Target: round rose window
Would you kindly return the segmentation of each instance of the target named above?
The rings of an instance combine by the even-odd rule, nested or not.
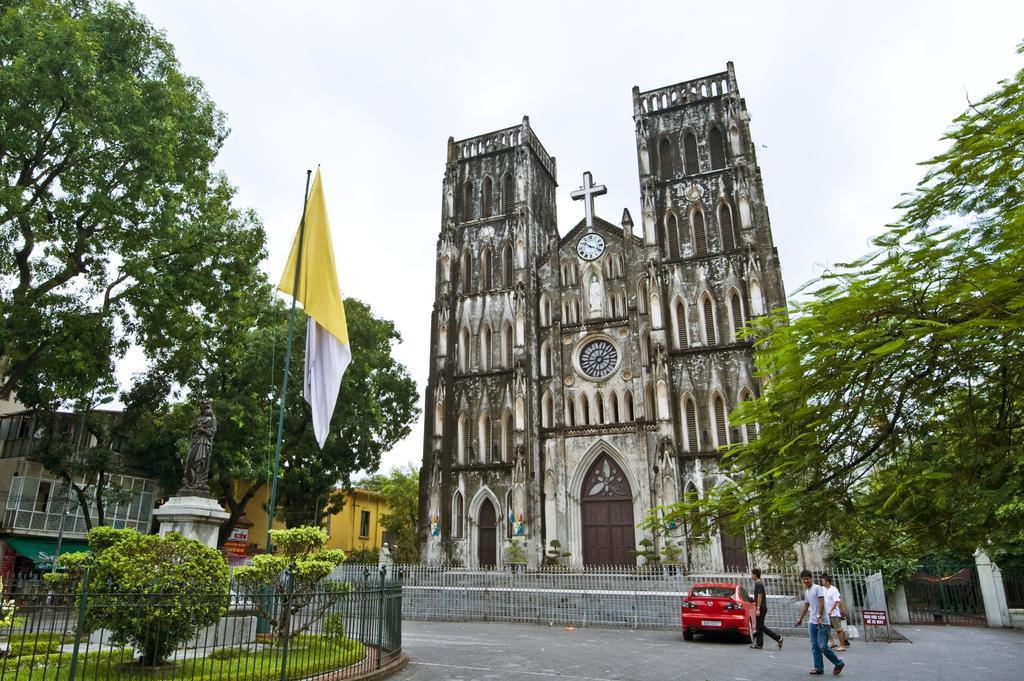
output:
[[[582,350],[579,357],[580,368],[589,376],[593,378],[603,378],[611,373],[617,363],[617,350],[608,340],[598,339],[587,344]]]

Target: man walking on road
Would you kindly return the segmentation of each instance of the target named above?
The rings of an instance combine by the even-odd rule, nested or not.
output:
[[[765,622],[767,611],[767,605],[765,588],[761,580],[761,570],[755,567],[751,571],[751,575],[754,582],[754,592],[756,623],[757,628],[755,642],[751,647],[760,650],[763,646],[763,636],[767,635],[772,639],[776,641],[779,648],[781,649],[783,645],[783,638],[773,631],[765,626]]]
[[[812,656],[814,667],[809,673],[813,675],[820,675],[824,673],[823,655],[834,665],[833,674],[839,676],[845,667],[845,663],[828,647],[829,629],[829,622],[825,608],[824,587],[814,584],[812,575],[809,570],[803,570],[799,575],[804,588],[804,603],[800,614],[796,621],[795,626],[799,627],[805,615],[809,614],[808,623],[809,635],[811,640]]]
[[[825,602],[830,624],[830,636],[829,647],[839,651],[845,651],[849,643],[841,621],[847,616],[845,604],[838,589],[834,586],[830,574],[822,574],[820,583],[825,590]]]

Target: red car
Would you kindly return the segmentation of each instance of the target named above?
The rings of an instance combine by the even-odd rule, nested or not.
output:
[[[688,641],[693,639],[695,633],[709,633],[736,632],[750,640],[756,630],[756,619],[753,599],[744,587],[736,583],[720,582],[696,583],[683,600],[681,610],[681,623],[683,638]]]

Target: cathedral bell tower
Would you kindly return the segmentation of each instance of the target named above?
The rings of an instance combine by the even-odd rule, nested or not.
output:
[[[503,564],[503,548],[512,538],[539,556],[540,498],[529,489],[539,467],[536,446],[539,423],[538,406],[532,396],[538,369],[535,355],[537,282],[533,263],[547,256],[558,233],[555,224],[556,164],[531,129],[527,116],[522,124],[459,141],[450,138],[443,183],[442,224],[437,246],[437,268],[432,319],[430,370],[427,388],[427,413],[421,481],[419,537],[423,562],[489,566]]]
[[[786,304],[780,267],[772,235],[745,102],[740,95],[731,61],[724,72],[645,92],[632,89],[643,216],[643,244],[650,271],[646,286],[652,309],[651,346],[665,348],[668,369],[664,387],[665,402],[675,418],[659,435],[677,456],[683,495],[701,495],[703,490],[727,481],[716,472],[720,449],[756,435],[756,427],[730,427],[728,415],[738,403],[760,393],[754,367],[752,344],[741,331],[749,319]],[[688,550],[688,563],[747,570],[747,553],[743,537],[724,536],[708,544],[698,541],[700,530],[679,527]],[[664,388],[658,381],[659,402]]]

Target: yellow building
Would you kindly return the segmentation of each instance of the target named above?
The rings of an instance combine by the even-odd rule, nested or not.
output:
[[[376,492],[363,489],[356,489],[344,494],[345,500],[343,509],[338,513],[330,516],[326,524],[326,530],[328,534],[328,547],[341,549],[349,553],[361,550],[377,551],[383,544],[383,529],[379,522],[382,515],[389,511],[382,495]]]
[[[264,483],[254,494],[247,504],[245,510],[228,541],[225,547],[235,558],[262,553],[265,549],[267,530],[267,514],[264,508],[268,502],[270,493],[270,486]],[[241,497],[249,488],[249,483],[241,482],[234,482],[235,498]],[[276,518],[273,523],[273,529],[286,529],[285,523]]]

